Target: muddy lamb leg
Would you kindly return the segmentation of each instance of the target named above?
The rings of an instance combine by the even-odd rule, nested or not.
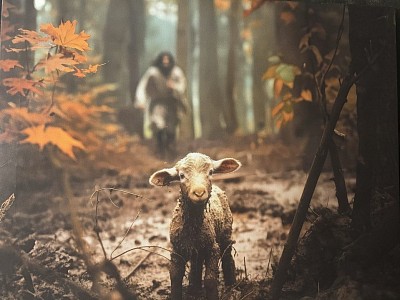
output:
[[[189,287],[190,293],[194,294],[200,290],[201,290],[202,286],[202,275],[204,260],[204,254],[200,252],[199,253],[193,254],[193,255],[190,261],[191,264],[189,276]]]
[[[235,264],[232,254],[232,247],[231,243],[227,243],[221,250],[223,275],[224,277],[224,282],[226,286],[231,286],[236,283],[235,269],[236,271]]]
[[[171,299],[182,299],[182,284],[183,278],[185,271],[185,267],[186,263],[180,255],[173,253],[172,252],[171,257],[170,273],[171,287]]]
[[[219,245],[215,244],[206,255],[205,260],[205,275],[204,284],[206,292],[206,296],[208,300],[214,300],[218,299],[218,266],[220,255],[220,250]]]

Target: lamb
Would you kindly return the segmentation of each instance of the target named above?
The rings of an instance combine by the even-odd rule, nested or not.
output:
[[[207,299],[218,299],[218,266],[221,258],[225,285],[229,286],[235,284],[235,264],[231,253],[232,247],[232,226],[233,220],[226,194],[218,186],[211,184],[212,174],[217,173],[227,173],[235,171],[240,168],[241,163],[234,158],[226,158],[216,161],[201,153],[190,153],[185,157],[177,162],[174,167],[160,170],[151,175],[149,183],[156,186],[164,186],[173,181],[180,181],[180,196],[173,214],[170,226],[170,238],[172,249],[170,270],[171,290],[171,299],[182,299],[182,282],[185,271],[186,262],[190,260],[189,287],[190,291],[197,291],[201,289],[203,264],[205,265],[204,285],[206,292]]]

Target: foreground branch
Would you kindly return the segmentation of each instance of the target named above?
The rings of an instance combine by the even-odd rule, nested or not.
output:
[[[347,100],[347,96],[351,87],[357,80],[359,76],[351,75],[347,75],[341,86],[332,109],[330,118],[325,127],[322,138],[313,162],[302,194],[299,203],[288,238],[281,256],[276,274],[273,281],[272,288],[272,299],[278,299],[283,285],[286,280],[288,268],[296,247],[297,243],[309,206],[313,194],[325,161],[327,156],[329,143],[340,115],[342,109]]]

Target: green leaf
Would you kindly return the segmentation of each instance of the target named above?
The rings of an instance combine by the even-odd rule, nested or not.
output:
[[[277,75],[284,81],[287,83],[293,82],[296,75],[298,75],[300,72],[299,68],[293,65],[283,64],[282,64],[278,66],[276,70]]]

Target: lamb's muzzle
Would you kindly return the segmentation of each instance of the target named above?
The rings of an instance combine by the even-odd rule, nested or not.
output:
[[[219,188],[211,183],[212,175],[216,173],[227,173],[235,171],[241,167],[240,162],[232,158],[227,158],[215,161],[203,154],[197,153],[190,153],[178,162],[174,167],[160,170],[154,173],[149,180],[152,185],[163,186],[173,181],[180,181],[181,194],[174,212],[170,227],[170,238],[173,250],[171,257],[170,275],[171,281],[171,299],[182,299],[182,279],[184,274],[186,262],[190,260],[191,267],[189,277],[189,286],[195,290],[201,288],[203,263],[206,267],[204,283],[208,299],[218,299],[218,293],[217,287],[218,281],[218,263],[221,258],[225,284],[230,285],[235,284],[235,265],[231,252],[232,242],[232,225],[233,219],[225,193]]]

